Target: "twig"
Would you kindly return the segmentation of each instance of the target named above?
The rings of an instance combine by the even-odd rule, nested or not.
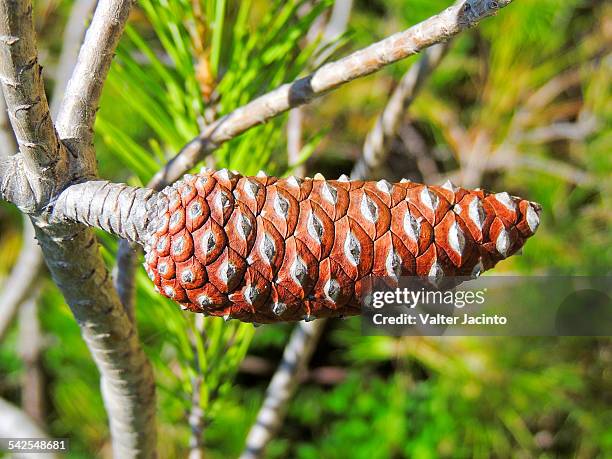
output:
[[[297,106],[305,104],[322,95],[354,79],[368,75],[379,70],[385,66],[415,54],[428,47],[451,38],[467,28],[473,26],[485,17],[495,14],[499,8],[506,6],[512,0],[501,0],[497,2],[482,0],[468,0],[460,5],[451,7],[403,32],[398,33],[344,58],[327,64],[311,74],[292,83],[286,84],[260,97],[209,125],[201,134],[186,145],[154,178],[152,183],[156,189],[174,181],[195,165],[202,156],[245,131]]]
[[[19,315],[19,354],[24,364],[24,372],[21,389],[23,408],[26,413],[41,425],[43,425],[45,413],[44,386],[44,376],[41,367],[41,354],[43,346],[43,339],[37,314],[36,303],[41,289],[36,288],[27,300],[21,304]]]
[[[89,18],[98,0],[77,0],[72,7],[64,31],[62,43],[62,48],[57,68],[55,72],[55,83],[53,95],[51,102],[51,112],[53,116],[57,115],[61,106],[69,79],[73,72],[78,56],[79,49],[86,31]]]
[[[302,150],[302,135],[303,131],[302,127],[303,121],[303,114],[302,109],[299,107],[289,111],[286,128],[287,136],[287,144],[288,166],[293,169],[293,174],[297,176],[303,176],[305,169],[303,164],[298,164],[301,150]]]
[[[138,246],[124,239],[120,239],[118,245],[115,265],[113,269],[113,284],[119,296],[121,302],[128,316],[133,320],[135,312],[134,310],[135,294],[135,277],[138,266],[137,256]]]
[[[535,128],[518,137],[518,140],[525,143],[536,144],[546,143],[558,140],[568,140],[579,141],[584,140],[591,134],[596,131],[598,123],[595,116],[584,115],[575,122],[559,122],[548,125]]]
[[[0,295],[0,341],[15,313],[16,309],[31,289],[43,264],[42,253],[34,237],[34,230],[29,218],[25,217],[23,221],[24,226],[22,250],[17,263],[13,268],[6,285],[11,287]],[[82,40],[86,30],[85,16],[89,14],[96,2],[92,0],[82,0],[74,4],[66,27],[60,59],[60,63],[55,78],[55,88],[51,104],[52,113],[56,113],[62,98],[66,86],[77,57],[78,45]],[[4,102],[4,97],[0,93],[0,157],[12,155],[17,149],[12,130],[6,116],[6,106]]]
[[[246,448],[241,455],[240,459],[254,459],[261,458],[268,443],[275,435],[285,414],[288,404],[295,390],[299,380],[299,376],[305,369],[306,363],[309,361],[324,327],[325,321],[315,320],[316,321],[300,323],[294,330],[289,342],[285,348],[281,362],[278,369],[274,375],[267,390],[265,400],[249,433],[246,442]]]
[[[20,152],[20,160],[24,173],[21,177],[30,189],[30,196],[15,203],[31,211],[45,204],[54,194],[67,173],[67,154],[57,137],[50,115],[42,77],[42,69],[39,64],[32,20],[32,6],[29,1],[9,0],[0,0],[0,45],[3,57],[0,61],[0,79],[9,116]],[[13,196],[18,201],[21,196]]]
[[[363,153],[355,165],[351,173],[351,179],[361,179],[369,176],[384,163],[388,155],[388,145],[390,140],[398,134],[398,129],[405,111],[414,99],[416,94],[429,74],[439,63],[448,48],[448,43],[436,45],[426,50],[421,58],[404,76],[394,91],[383,111],[376,121],[374,126],[367,136],[363,149]]]
[[[73,162],[83,176],[96,175],[97,169],[95,154],[93,147],[93,128],[103,84],[106,79],[115,50],[128,18],[133,0],[105,0],[99,2],[79,53],[77,63],[67,86],[56,124],[60,137],[75,156]]]
[[[0,397],[0,438],[49,438],[49,436],[26,414],[21,409],[5,400]],[[53,459],[57,457],[56,454],[48,453],[35,454],[37,459]]]
[[[439,169],[431,154],[428,150],[426,142],[416,128],[412,123],[404,123],[399,130],[399,136],[406,149],[416,160],[417,168],[421,175],[424,183],[436,183],[435,177],[439,174]]]
[[[317,68],[321,65],[336,51],[338,40],[346,31],[353,4],[353,0],[336,0],[333,5],[331,14],[323,32],[323,35],[315,53],[315,59],[312,67]]]
[[[1,340],[12,321],[20,304],[30,295],[32,287],[39,274],[42,264],[42,254],[38,246],[34,237],[34,229],[28,218],[24,216],[24,224],[22,248],[16,263],[7,279],[5,280],[2,291],[0,294],[0,340]]]

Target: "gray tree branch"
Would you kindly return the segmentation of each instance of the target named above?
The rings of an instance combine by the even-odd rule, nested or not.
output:
[[[69,148],[73,156],[71,166],[78,171],[80,176],[96,176],[97,168],[93,143],[93,128],[102,88],[107,76],[115,50],[128,18],[133,0],[100,0],[79,53],[76,65],[66,88],[56,124],[61,139]]]
[[[18,178],[26,182],[14,187],[12,192],[30,189],[26,196],[12,194],[15,203],[23,209],[30,212],[40,208],[53,196],[65,178],[67,169],[67,154],[56,134],[50,115],[42,77],[42,69],[39,64],[32,20],[32,7],[30,1],[12,0],[0,0],[0,80],[10,120],[20,152],[20,164],[25,173],[13,178]]]
[[[24,372],[21,383],[21,398],[24,411],[38,423],[44,426],[45,410],[45,380],[41,365],[41,356],[44,346],[44,341],[36,306],[40,293],[40,286],[31,291],[28,299],[21,304],[19,311],[19,353],[24,366]]]
[[[10,289],[4,289],[0,295],[0,341],[15,314],[16,310],[31,289],[43,264],[42,253],[34,236],[34,230],[28,217],[24,217],[23,243],[20,255],[5,285],[11,285]],[[87,28],[85,19],[94,8],[96,0],[83,0],[75,3],[71,11],[66,27],[57,71],[55,75],[55,86],[51,106],[52,113],[56,113],[59,108],[65,88],[77,58],[78,49]],[[14,136],[8,119],[3,95],[0,93],[0,158],[6,158],[17,151]]]
[[[513,0],[501,0],[494,2],[487,0],[467,0],[440,13],[402,32],[398,33],[335,62],[330,62],[311,74],[292,83],[285,84],[241,107],[211,124],[197,137],[190,142],[153,178],[152,185],[157,189],[174,181],[191,168],[208,152],[257,125],[262,124],[294,107],[305,104],[338,87],[357,78],[365,76],[377,71],[385,66],[415,54],[432,45],[449,39],[466,29],[475,25],[481,20],[496,13],[499,9],[509,4]]]
[[[57,68],[54,75],[55,83],[51,105],[51,112],[53,116],[57,115],[62,104],[67,86],[76,64],[80,47],[87,29],[89,18],[98,0],[77,0],[73,5],[63,33],[62,48]]]

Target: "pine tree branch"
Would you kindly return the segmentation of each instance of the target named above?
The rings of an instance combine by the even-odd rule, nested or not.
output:
[[[327,64],[311,74],[292,83],[285,84],[241,107],[211,124],[197,137],[188,143],[152,180],[152,186],[158,189],[174,181],[191,168],[207,153],[251,128],[264,123],[294,107],[305,104],[340,86],[353,80],[373,73],[390,64],[415,54],[432,45],[448,40],[462,31],[477,24],[481,20],[496,13],[499,9],[509,4],[513,0],[502,0],[495,2],[488,0],[468,0],[452,7],[402,32],[398,33],[344,58]]]
[[[99,253],[98,245],[93,231],[77,224],[49,222],[46,218],[35,218],[36,235],[43,249],[44,256],[54,281],[62,292],[80,326],[82,335],[101,374],[101,388],[110,423],[114,455],[123,458],[155,456],[156,446],[155,413],[155,386],[152,370],[139,342],[137,329],[126,313],[113,286],[109,273]]]
[[[325,320],[316,320],[311,322],[300,323],[294,330],[288,343],[284,350],[282,360],[267,389],[263,405],[258,413],[256,420],[249,433],[246,442],[246,447],[239,459],[257,459],[262,457],[269,442],[276,434],[285,415],[289,402],[293,395],[299,381],[299,376],[304,373],[307,363],[310,359],[325,325]]]
[[[0,296],[0,341],[15,314],[16,310],[31,289],[43,265],[42,253],[34,236],[34,230],[28,217],[24,219],[23,245],[17,263],[13,268],[5,285],[11,285],[10,289],[4,289]],[[55,88],[51,104],[51,112],[57,112],[77,57],[78,46],[85,34],[86,26],[84,19],[94,7],[96,0],[85,0],[75,3],[71,11],[64,36],[59,66],[55,76]],[[14,153],[17,149],[13,133],[6,114],[6,106],[3,95],[0,93],[0,158],[6,158]]]
[[[138,267],[138,256],[137,252],[139,249],[138,244],[120,238],[117,250],[115,265],[113,271],[114,286],[117,291],[122,304],[128,315],[133,319],[135,314],[134,307],[136,291],[135,290],[135,278]]]
[[[18,178],[26,180],[27,184],[14,185],[11,194],[13,201],[24,210],[31,211],[39,209],[53,196],[65,178],[67,169],[67,153],[58,138],[50,116],[42,75],[42,69],[39,64],[32,20],[32,7],[29,0],[0,0],[0,80],[9,116],[21,155],[21,165],[25,173]],[[27,196],[18,195],[17,192],[27,191],[30,187],[30,192]],[[1,181],[6,182],[5,170],[0,170],[3,176]]]
[[[388,155],[389,149],[389,143],[398,133],[398,129],[407,108],[411,104],[422,85],[432,71],[439,63],[448,48],[448,43],[443,43],[428,48],[417,63],[410,68],[403,77],[391,96],[383,111],[377,119],[374,126],[368,134],[362,150],[362,155],[355,165],[351,173],[351,179],[361,179],[372,176],[373,172],[383,165]]]
[[[55,72],[55,83],[53,95],[51,102],[51,112],[53,116],[57,115],[61,107],[70,77],[73,73],[78,57],[79,50],[87,28],[89,18],[98,0],[77,0],[72,6],[69,17],[65,26],[62,43],[62,48],[57,68]]]
[[[100,0],[97,6],[78,56],[78,60],[66,89],[59,113],[56,125],[62,141],[68,146],[74,158],[72,168],[77,168],[81,176],[95,175],[97,168],[93,143],[93,128],[103,85],[107,76],[115,50],[128,18],[133,0]]]

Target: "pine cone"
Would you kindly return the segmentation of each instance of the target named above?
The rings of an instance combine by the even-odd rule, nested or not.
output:
[[[401,276],[476,276],[517,251],[536,230],[539,223],[540,205],[502,193],[493,194],[480,190],[457,188],[448,182],[442,186],[428,186],[404,180],[400,183],[338,180],[285,178],[281,179],[265,176],[245,177],[227,170],[207,170],[196,176],[190,175],[158,194],[149,212],[145,264],[149,276],[160,292],[192,311],[250,322],[264,323],[360,314],[360,296],[365,280],[372,275],[397,279]]]

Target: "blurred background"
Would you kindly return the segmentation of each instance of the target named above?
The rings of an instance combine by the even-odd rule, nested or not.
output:
[[[612,267],[611,221],[612,217],[612,3],[592,0],[521,0],[455,39],[402,116],[395,133],[387,139],[383,165],[370,173],[373,178],[424,180],[438,184],[450,176],[456,184],[507,192],[540,202],[544,207],[539,233],[527,243],[523,255],[500,263],[494,273],[610,275]],[[271,442],[266,457],[328,458],[543,457],[612,458],[612,341],[608,338],[401,338],[361,336],[360,318],[328,321],[277,437]],[[104,91],[96,127],[96,141],[101,177],[141,186],[207,123],[277,86],[304,75],[321,65],[411,26],[451,5],[443,0],[304,1],[140,0],[135,6]],[[176,305],[155,293],[142,268],[137,273],[137,318],[142,341],[156,371],[161,458],[188,456],[191,431],[188,420],[195,407],[201,409],[204,450],[210,458],[238,457],[293,325],[268,325],[260,328],[181,312]],[[0,338],[0,397],[24,408],[52,437],[70,437],[73,458],[110,457],[109,434],[95,367],[67,305],[42,268],[30,296]],[[271,174],[322,172],[328,179],[349,173],[362,154],[365,139],[404,74],[420,59],[416,56],[344,86],[299,111],[257,127],[220,148],[207,163],[254,175],[260,168]],[[49,95],[53,95],[65,27],[75,10],[72,0],[39,0],[35,2],[36,25]],[[0,202],[0,289],[11,290],[6,280],[21,251],[22,217],[13,207]],[[100,232],[103,253],[112,269],[118,241]],[[80,23],[90,15],[86,0],[81,0]]]

